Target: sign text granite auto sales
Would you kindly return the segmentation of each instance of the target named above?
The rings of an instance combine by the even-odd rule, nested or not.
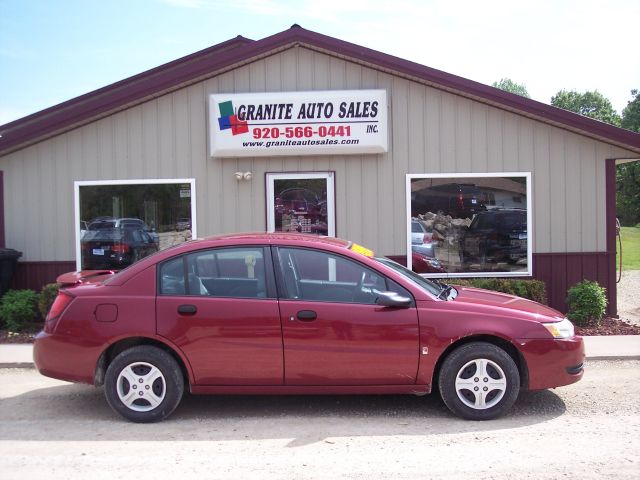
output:
[[[382,153],[388,151],[387,134],[387,102],[385,90],[356,90],[348,91],[284,92],[210,95],[209,103],[210,155],[218,157],[345,154]]]

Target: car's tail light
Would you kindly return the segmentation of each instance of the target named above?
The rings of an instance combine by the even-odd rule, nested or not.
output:
[[[130,249],[129,245],[125,244],[117,244],[112,247],[112,251],[118,254],[124,254],[129,253]]]
[[[74,298],[63,291],[60,291],[57,296],[52,305],[46,317],[44,330],[48,333],[52,333],[60,317],[64,311]]]

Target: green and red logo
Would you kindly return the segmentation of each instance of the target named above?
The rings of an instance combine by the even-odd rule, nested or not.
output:
[[[232,133],[234,136],[239,134],[248,133],[248,122],[239,120],[234,110],[232,101],[227,101],[218,104],[220,115],[218,119],[220,130],[226,130],[231,129]]]

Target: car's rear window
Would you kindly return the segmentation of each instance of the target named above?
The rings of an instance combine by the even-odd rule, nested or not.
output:
[[[103,221],[99,222],[94,222],[90,224],[89,225],[89,230],[97,230],[114,228],[115,226],[115,222],[113,221]]]
[[[92,241],[116,241],[121,239],[123,235],[123,231],[119,229],[113,228],[108,229],[92,230],[87,231],[82,240],[83,242]]]
[[[460,191],[464,194],[471,195],[475,195],[479,196],[480,194],[480,190],[474,185],[461,185],[460,187]]]

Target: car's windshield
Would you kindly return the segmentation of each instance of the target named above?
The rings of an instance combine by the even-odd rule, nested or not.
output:
[[[440,285],[410,270],[396,262],[384,257],[375,257],[374,259],[379,262],[401,274],[418,286],[426,290],[430,293],[436,296],[439,296],[443,289]]]

